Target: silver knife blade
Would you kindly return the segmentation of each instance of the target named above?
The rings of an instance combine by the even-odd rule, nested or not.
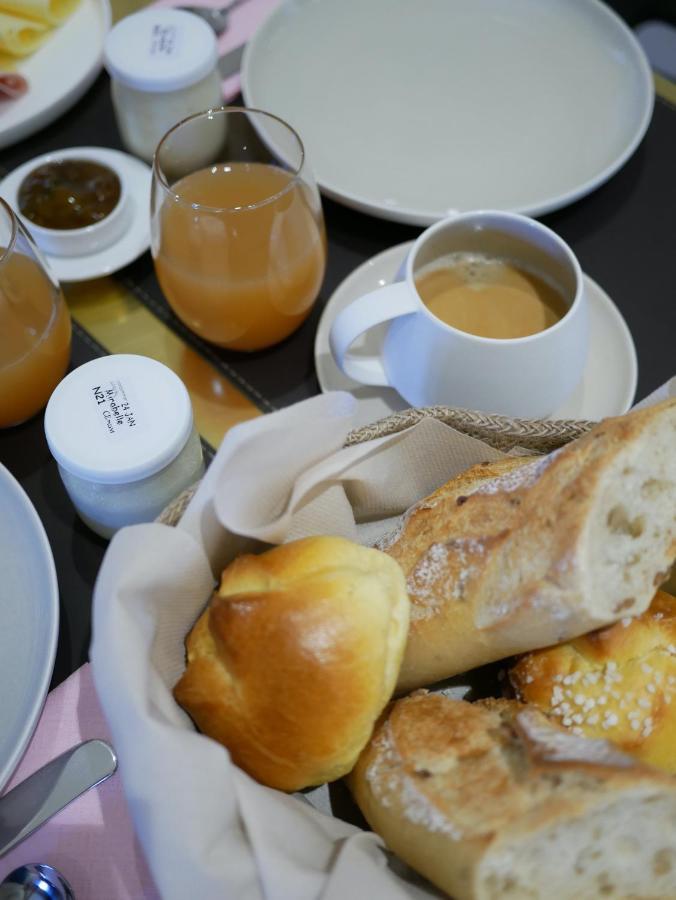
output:
[[[114,773],[117,767],[117,758],[112,748],[102,740],[90,740],[75,746],[39,769],[0,798],[0,856],[5,854],[73,800]]]
[[[222,78],[226,79],[239,72],[242,58],[246,46],[246,42],[229,51],[218,59],[218,70]]]

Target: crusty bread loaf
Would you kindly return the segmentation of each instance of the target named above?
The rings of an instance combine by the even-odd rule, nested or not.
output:
[[[384,554],[337,537],[313,537],[283,545],[258,555],[241,556],[224,570],[220,587],[187,638],[188,667],[173,691],[177,702],[187,711],[201,731],[226,745],[234,762],[263,784],[290,791],[336,779],[350,770],[394,688],[407,634],[409,606],[403,575],[397,564]]]
[[[676,898],[676,779],[641,764],[605,742],[578,737],[552,723],[536,709],[511,701],[484,701],[474,704],[420,691],[391,705],[347,781],[368,823],[400,857],[456,900],[590,900],[597,897],[628,898]]]
[[[609,740],[637,758],[676,774],[676,599],[659,591],[648,610],[639,617],[624,619],[613,625],[554,647],[532,652],[521,658],[509,673],[518,698],[536,706],[576,733]]]
[[[534,460],[518,459],[476,466],[410,509],[397,530],[376,544],[400,563],[406,576],[411,602],[411,627],[397,690],[409,690],[508,656],[560,642],[646,609],[676,555],[676,399],[597,424],[591,432],[549,456]]]

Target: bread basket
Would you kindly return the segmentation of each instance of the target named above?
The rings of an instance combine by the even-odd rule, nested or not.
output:
[[[95,684],[118,751],[125,790],[137,834],[163,897],[182,900],[198,883],[203,896],[248,896],[273,900],[338,900],[370,882],[374,888],[361,896],[431,897],[429,885],[407,888],[412,872],[388,865],[377,836],[359,827],[338,787],[323,785],[301,799],[261,786],[230,762],[220,745],[199,733],[173,699],[172,689],[185,669],[185,637],[213,591],[214,575],[237,554],[314,533],[354,537],[365,545],[415,500],[431,491],[458,468],[510,454],[546,453],[588,432],[592,422],[516,420],[450,408],[411,409],[362,427],[355,427],[355,403],[349,394],[332,391],[228,431],[201,483],[178,496],[155,522],[121,530],[109,546],[95,590],[91,660]]]
[[[92,674],[118,753],[126,795],[138,837],[163,898],[182,900],[198,887],[202,896],[232,896],[271,900],[340,900],[347,896],[385,896],[400,900],[437,895],[381,851],[382,841],[357,820],[341,783],[324,784],[298,797],[264,787],[231,762],[222,746],[199,732],[174,699],[173,690],[185,670],[185,638],[204,609],[219,572],[238,556],[313,535],[330,535],[370,546],[395,526],[406,509],[472,465],[505,462],[505,455],[543,455],[586,435],[595,423],[585,421],[527,421],[443,407],[406,410],[363,427],[352,395],[337,391],[319,395],[229,430],[199,485],[177,497],[154,522],[122,529],[111,542],[97,580],[93,609]],[[468,676],[434,683],[452,696],[481,696],[484,686]],[[498,670],[491,663],[481,669],[488,689]]]

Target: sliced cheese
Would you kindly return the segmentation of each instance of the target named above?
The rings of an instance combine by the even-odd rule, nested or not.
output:
[[[78,4],[80,0],[0,0],[0,13],[7,13],[51,25],[57,25],[64,21],[73,11]]]
[[[0,11],[0,52],[9,54],[13,56],[25,56],[33,52],[51,32],[45,24],[20,17]]]

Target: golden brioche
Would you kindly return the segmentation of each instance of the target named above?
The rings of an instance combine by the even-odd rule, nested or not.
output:
[[[627,616],[644,612],[676,555],[676,455],[673,451],[676,428],[676,399],[599,423],[589,433],[547,457],[532,460],[516,458],[474,467],[407,511],[397,529],[376,544],[400,563],[406,577],[411,603],[411,627],[397,688],[401,693],[505,657],[561,642]]]
[[[176,699],[203,732],[226,746],[234,762],[263,784],[288,791],[335,780],[350,770],[393,690],[407,634],[409,606],[403,575],[397,564],[386,555],[338,537],[312,537],[286,544],[260,554],[240,557],[224,570],[220,586],[187,638],[187,669],[173,691]]]
[[[608,739],[637,758],[676,774],[676,599],[663,592],[658,592],[648,610],[637,618],[627,619],[564,644],[528,654],[520,659],[508,674],[518,698],[534,705],[578,734]]]
[[[368,823],[400,857],[456,900],[550,900],[574,900],[607,896],[620,899],[676,898],[676,779],[641,764],[605,742],[576,737],[550,721],[537,710],[512,701],[483,701],[473,704],[421,691],[394,703],[380,721],[347,782]]]

